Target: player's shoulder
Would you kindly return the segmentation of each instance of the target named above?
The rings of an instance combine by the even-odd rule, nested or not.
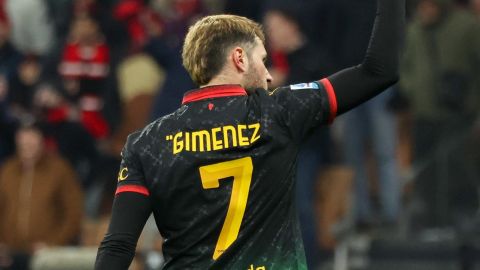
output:
[[[135,131],[129,134],[126,141],[126,148],[133,149],[141,145],[155,143],[156,139],[165,131],[166,127],[173,118],[175,113],[172,113],[161,117],[151,122],[141,129]]]

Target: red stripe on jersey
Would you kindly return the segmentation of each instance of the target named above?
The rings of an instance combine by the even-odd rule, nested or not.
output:
[[[137,185],[125,185],[117,187],[115,195],[117,195],[124,192],[133,192],[138,193],[143,195],[148,196],[150,195],[148,190],[146,187]]]
[[[185,94],[183,98],[182,104],[184,104],[205,99],[222,97],[237,96],[243,96],[247,95],[246,91],[241,86],[237,85],[219,85],[215,86],[210,86],[196,90],[190,91]]]
[[[326,90],[328,97],[330,109],[330,115],[328,121],[330,123],[332,123],[335,118],[337,114],[337,101],[335,92],[333,87],[330,81],[326,78],[325,78],[320,81],[324,86]]]

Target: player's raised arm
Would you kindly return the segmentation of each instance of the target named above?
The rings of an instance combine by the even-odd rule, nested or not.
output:
[[[405,24],[405,0],[377,0],[377,12],[374,25],[369,44],[363,63],[357,66],[345,69],[330,76],[322,82],[327,85],[330,81],[336,96],[337,104],[337,114],[343,113],[351,109],[381,92],[393,84],[398,80],[398,72],[400,49],[403,39]]]

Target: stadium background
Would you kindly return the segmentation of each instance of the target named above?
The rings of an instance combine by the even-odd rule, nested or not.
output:
[[[45,155],[59,155],[74,170],[72,178],[83,196],[71,196],[69,203],[82,206],[70,222],[75,222],[73,235],[58,242],[34,241],[25,236],[21,250],[16,251],[4,243],[4,236],[18,231],[29,212],[36,190],[15,210],[16,222],[7,224],[5,205],[20,204],[16,201],[7,203],[7,193],[22,190],[7,190],[7,185],[0,186],[0,269],[12,269],[12,258],[35,269],[91,269],[98,244],[105,232],[117,177],[120,151],[127,135],[152,120],[177,108],[185,91],[195,87],[181,65],[180,52],[183,38],[190,24],[203,15],[221,13],[241,14],[264,24],[268,39],[269,63],[276,85],[304,82],[321,78],[341,68],[360,63],[366,48],[375,13],[375,0],[294,0],[288,1],[244,0],[0,0],[0,166],[15,158],[15,133],[18,127],[34,122],[39,124],[45,137]],[[480,216],[479,209],[480,187],[480,135],[479,106],[467,111],[463,105],[451,104],[462,115],[432,109],[432,119],[442,119],[443,126],[434,128],[420,121],[414,100],[422,93],[422,78],[415,77],[414,87],[406,83],[388,90],[375,115],[388,115],[395,134],[384,132],[389,126],[381,126],[379,137],[369,136],[374,142],[352,141],[349,125],[365,121],[350,115],[340,116],[330,128],[312,136],[300,157],[298,202],[311,269],[480,269]],[[445,40],[431,48],[440,48],[449,42],[453,61],[461,62],[456,52],[470,50],[474,69],[455,73],[456,78],[473,74],[473,82],[480,75],[480,31],[472,31],[459,42],[453,31],[434,32],[445,19],[460,13],[458,29],[471,28],[476,30],[480,20],[480,1],[407,0],[407,21],[410,28],[433,16],[431,4],[441,9],[440,22],[426,24],[423,34],[435,33]],[[139,243],[137,256],[131,269],[158,269],[162,262],[161,240],[153,223],[149,222]],[[369,195],[373,212],[367,219],[357,220],[356,165],[367,168]],[[384,159],[393,159],[396,167],[393,187],[383,188],[381,172]],[[400,193],[399,204],[388,221],[382,218],[383,197]],[[434,143],[426,155],[420,155],[415,145],[419,130]],[[26,171],[11,172],[0,168],[1,181],[25,181]],[[442,63],[426,62],[429,58],[413,57],[409,62],[435,72]],[[366,151],[351,163],[352,143],[364,145]],[[421,40],[405,40],[406,50],[421,47]],[[469,98],[479,100],[480,84],[474,83]],[[394,153],[378,151],[387,148],[388,140],[395,143]],[[29,229],[42,226],[41,215]],[[370,125],[360,125],[359,130],[372,132]],[[369,114],[365,123],[380,120]],[[309,45],[298,54],[298,44]],[[448,100],[462,99],[459,94],[453,94]],[[51,201],[51,208],[58,206],[58,201]],[[433,98],[443,98],[439,90]],[[407,77],[409,69],[405,68],[401,70]],[[64,223],[63,217],[53,222]],[[460,124],[455,119],[467,120]],[[43,235],[45,240],[53,235]]]

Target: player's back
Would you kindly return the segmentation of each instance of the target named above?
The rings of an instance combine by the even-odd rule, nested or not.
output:
[[[135,156],[133,163],[123,163],[124,168],[130,166],[141,168],[141,172],[131,170],[129,174],[140,174],[151,198],[158,227],[165,240],[163,250],[166,261],[165,269],[305,269],[305,261],[294,201],[294,187],[295,165],[299,141],[285,114],[281,99],[274,98],[266,90],[258,90],[248,95],[239,86],[218,86],[194,91],[186,94],[182,106],[175,112],[154,122],[141,131],[130,136],[123,154]],[[290,88],[285,89],[287,103],[291,100]]]

